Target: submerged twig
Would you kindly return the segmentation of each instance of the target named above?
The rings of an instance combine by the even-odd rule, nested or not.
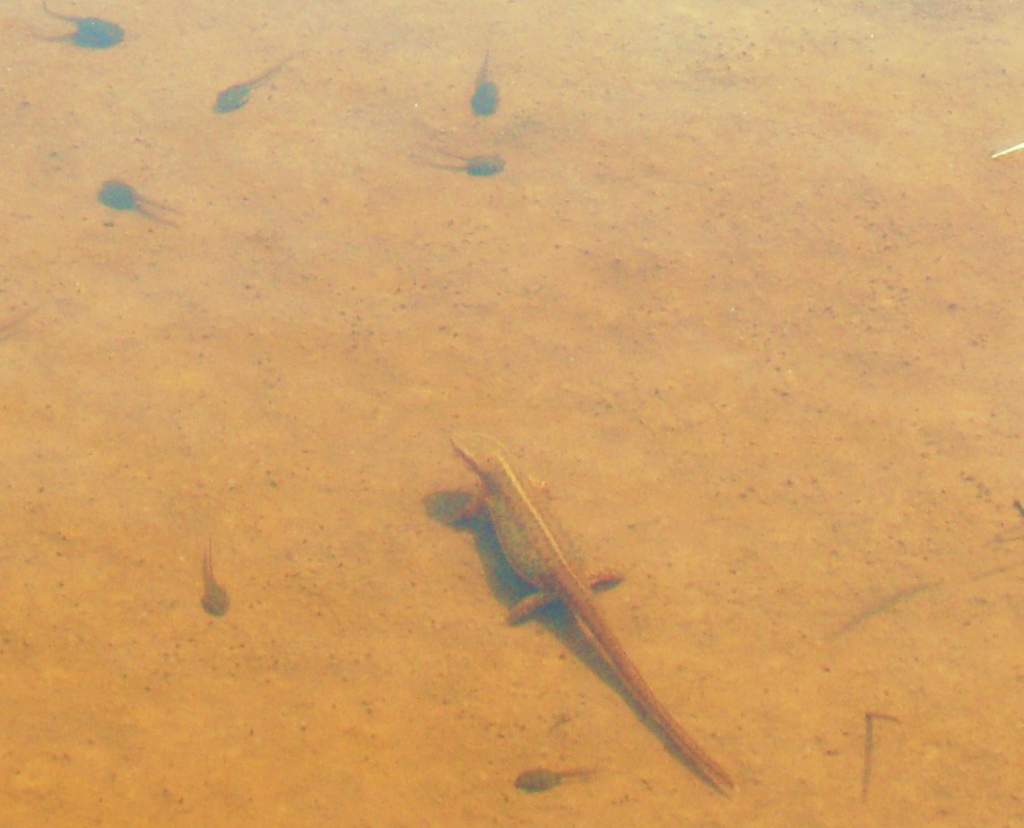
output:
[[[899,718],[883,713],[870,711],[865,713],[864,757],[861,792],[862,802],[867,800],[873,765],[874,743],[874,720],[881,720],[900,723]]]
[[[941,581],[930,581],[910,586],[887,597],[861,611],[834,631],[828,638],[832,639],[839,638],[872,618],[917,595],[942,583]]]

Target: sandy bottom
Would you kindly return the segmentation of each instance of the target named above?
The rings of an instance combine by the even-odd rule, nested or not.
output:
[[[80,3],[54,10],[117,20],[127,39],[103,53],[37,38],[71,29],[21,0],[3,10],[4,195],[0,225],[0,582],[0,824],[15,826],[738,826],[1024,826],[1019,770],[1024,764],[1024,522],[1021,477],[1024,155],[990,161],[990,152],[1024,139],[1020,5],[1012,2],[550,4],[341,4]],[[454,429],[480,430],[504,440],[522,471],[547,482],[551,509],[595,569],[615,567],[626,581],[596,599],[661,699],[739,784],[731,799],[715,795],[666,750],[562,611],[509,627],[504,618],[517,594],[487,533],[449,525],[439,508],[474,481],[447,445]],[[128,182],[168,224],[102,206],[95,195],[106,179]],[[238,112],[213,114],[216,93],[292,57]],[[487,48],[502,107],[490,120],[469,112],[474,80]],[[544,793],[524,794],[512,780],[533,767],[597,769]],[[232,605],[222,618],[203,612],[201,558],[208,547]],[[506,169],[490,179],[437,168],[453,158],[500,154]],[[872,771],[864,794],[865,715],[873,722]]]

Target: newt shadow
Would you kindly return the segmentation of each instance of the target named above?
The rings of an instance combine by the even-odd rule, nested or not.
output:
[[[473,534],[477,551],[490,589],[508,610],[521,599],[536,590],[520,578],[506,558],[489,517],[485,513],[469,518],[460,517],[471,498],[464,492],[444,491],[428,495],[424,500],[424,508],[430,518],[448,527]],[[600,650],[566,607],[560,602],[537,611],[521,622],[540,621],[580,661],[586,665],[599,679],[614,690],[633,710],[636,715],[663,743],[669,751],[690,768],[690,763],[673,747],[657,724],[648,718],[636,703]],[[614,585],[596,588],[595,595]],[[552,709],[552,718],[558,711]]]

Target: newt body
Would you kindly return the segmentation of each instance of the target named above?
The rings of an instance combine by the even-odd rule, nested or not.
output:
[[[481,490],[466,512],[485,506],[508,562],[523,579],[538,589],[538,593],[528,596],[511,610],[511,617],[517,620],[540,606],[556,601],[563,602],[588,630],[642,712],[657,723],[673,746],[700,777],[720,792],[727,794],[734,784],[728,773],[699,746],[655,695],[612,630],[581,580],[582,566],[577,552],[557,536],[552,523],[531,497],[524,480],[513,468],[502,445],[492,438],[478,434],[459,434],[452,437],[453,447],[457,454],[480,479]]]

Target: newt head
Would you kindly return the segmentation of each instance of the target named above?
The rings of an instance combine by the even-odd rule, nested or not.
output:
[[[451,435],[450,439],[455,452],[466,464],[472,470],[485,482],[494,476],[495,469],[500,466],[501,458],[505,456],[506,451],[503,445],[495,439],[484,434],[472,432],[459,432]]]

